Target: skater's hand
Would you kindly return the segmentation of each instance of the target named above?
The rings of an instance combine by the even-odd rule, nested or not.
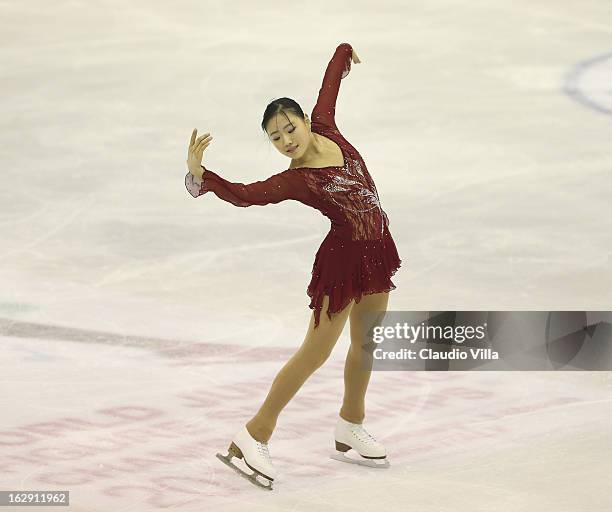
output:
[[[361,63],[361,61],[354,50],[353,48],[352,53],[352,62],[356,64],[359,63]]]
[[[189,172],[197,178],[202,179],[204,171],[201,166],[204,150],[210,143],[212,139],[211,133],[206,133],[196,139],[197,132],[197,128],[193,130],[190,141],[188,151],[187,165]]]

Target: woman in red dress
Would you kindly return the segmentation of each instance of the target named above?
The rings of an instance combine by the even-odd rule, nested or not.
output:
[[[243,457],[250,468],[272,481],[275,475],[267,445],[282,410],[312,373],[324,363],[330,354],[348,319],[350,323],[351,344],[347,355],[344,375],[345,387],[344,397],[335,431],[336,449],[342,453],[353,447],[364,459],[386,459],[385,448],[363,429],[365,395],[371,373],[362,346],[367,343],[366,335],[387,309],[389,292],[396,287],[391,280],[401,263],[395,244],[390,233],[388,217],[382,209],[375,185],[360,154],[341,134],[335,122],[335,106],[341,79],[348,75],[352,64],[361,62],[349,43],[341,43],[327,66],[311,121],[296,102],[288,98],[277,99],[267,106],[262,123],[262,128],[280,153],[292,159],[289,168],[264,180],[248,184],[230,182],[201,164],[204,150],[213,138],[207,133],[196,139],[197,129],[192,132],[187,159],[189,171],[185,179],[186,188],[194,198],[211,191],[221,199],[241,207],[272,204],[287,200],[295,200],[318,210],[331,220],[331,228],[317,251],[307,291],[313,311],[307,333],[301,346],[276,376],[266,399],[257,413],[233,438],[226,463],[234,456]]]

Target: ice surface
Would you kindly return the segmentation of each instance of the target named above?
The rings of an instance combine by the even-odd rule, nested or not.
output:
[[[293,202],[239,209],[210,195],[194,200],[184,188],[186,150],[193,127],[216,136],[204,156],[208,166],[234,182],[258,181],[290,165],[267,141],[259,125],[265,106],[273,97],[292,96],[310,114],[328,61],[339,42],[350,42],[362,60],[342,82],[337,107],[337,125],[363,156],[374,179],[402,260],[388,307],[393,310],[609,310],[612,303],[611,227],[612,9],[608,1],[357,1],[277,3],[200,1],[0,2],[1,75],[0,300],[0,489],[70,489],[73,511],[230,510],[355,511],[609,511],[612,502],[606,489],[612,464],[612,388],[606,374],[578,372],[438,373],[374,372],[368,393],[366,427],[389,448],[391,468],[372,470],[331,460],[333,428],[342,397],[342,366],[348,343],[347,327],[328,363],[309,380],[283,412],[269,448],[280,473],[273,493],[262,493],[222,465],[213,455],[227,448],[231,434],[257,410],[276,373],[303,339],[310,316],[306,290],[315,253],[329,223],[315,211]]]

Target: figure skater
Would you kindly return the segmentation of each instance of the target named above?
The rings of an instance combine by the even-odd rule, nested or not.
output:
[[[337,48],[326,69],[311,121],[294,100],[284,97],[272,101],[265,110],[261,126],[278,151],[291,159],[289,168],[262,181],[246,184],[229,182],[202,164],[203,152],[213,139],[209,132],[199,137],[195,128],[189,144],[185,185],[194,198],[211,191],[221,199],[240,207],[273,204],[286,200],[295,200],[318,210],[331,220],[331,227],[316,253],[307,292],[313,312],[304,342],[276,376],[265,400],[258,411],[233,438],[226,456],[216,454],[220,459],[260,487],[271,489],[276,473],[269,454],[268,443],[281,412],[307,379],[327,360],[348,319],[350,323],[351,342],[344,369],[344,396],[334,433],[337,453],[331,457],[378,467],[387,467],[386,449],[363,428],[365,412],[364,400],[371,373],[371,359],[365,356],[366,335],[387,311],[389,292],[397,287],[390,280],[402,263],[388,227],[388,217],[382,209],[375,185],[360,154],[341,134],[335,122],[335,107],[341,79],[347,76],[353,63],[361,62],[350,44],[342,43]],[[242,459],[254,473],[248,474],[230,462],[234,456]],[[363,459],[350,459],[343,454],[353,448]],[[257,480],[258,474],[267,479],[266,486]],[[371,459],[381,459],[382,465]]]

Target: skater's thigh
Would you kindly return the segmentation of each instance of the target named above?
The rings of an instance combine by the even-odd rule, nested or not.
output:
[[[350,313],[350,322],[351,342],[361,345],[369,330],[381,323],[387,310],[389,298],[389,292],[382,292],[362,296],[359,303],[355,303]]]
[[[345,326],[354,302],[353,300],[341,311],[331,314],[331,321],[327,315],[327,309],[329,305],[329,296],[325,295],[323,298],[319,324],[315,329],[314,322],[314,312],[312,313],[308,330],[303,343],[300,348],[301,353],[315,359],[322,364],[328,357],[332,351]]]

